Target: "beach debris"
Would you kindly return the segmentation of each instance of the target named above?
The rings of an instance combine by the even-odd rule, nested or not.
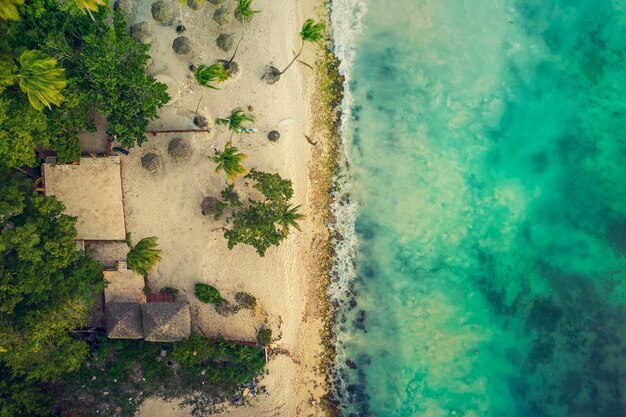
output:
[[[207,0],[210,4],[217,5],[221,4],[225,1],[223,0]]]
[[[167,106],[176,102],[180,99],[181,92],[178,83],[172,78],[166,74],[162,73],[158,73],[154,77],[157,82],[165,84],[167,87],[167,92],[170,100],[166,104]]]
[[[205,5],[205,1],[203,0],[187,0],[187,5],[190,9],[195,10],[199,10]]]
[[[182,138],[174,138],[169,142],[168,147],[168,152],[174,160],[182,160],[189,159],[192,154],[192,149],[190,143]]]
[[[176,33],[180,34],[185,32],[186,31],[186,27],[183,25],[181,24],[176,26]]]
[[[182,36],[178,36],[180,37],[175,38],[173,42],[172,47],[176,54],[183,55],[190,55],[192,50],[191,42],[188,37]]]
[[[249,388],[245,388],[243,391],[242,395],[244,398],[248,396],[250,394],[250,390]]]
[[[133,11],[133,4],[132,0],[117,0],[114,4],[114,10],[120,10],[121,14],[127,19],[132,15]]]
[[[216,43],[217,47],[223,51],[227,52],[231,50],[234,44],[234,36],[231,34],[221,34],[216,38]]]
[[[141,161],[142,167],[150,172],[156,172],[161,166],[161,158],[158,154],[150,152],[141,157]]]
[[[207,128],[209,125],[209,121],[207,117],[203,115],[196,115],[193,120],[194,125],[202,129]]]
[[[221,7],[214,11],[213,18],[213,19],[218,25],[222,26],[230,23],[231,19],[231,13],[227,8]]]
[[[207,216],[213,216],[216,212],[216,208],[218,200],[217,198],[210,196],[206,196],[203,200],[201,204],[201,209],[202,215]]]
[[[280,127],[286,126],[290,125],[294,123],[294,119],[292,118],[286,118],[281,120],[276,124]]]
[[[265,81],[266,81],[267,84],[272,85],[279,81],[281,76],[281,71],[277,68],[271,65],[268,65],[261,79]]]
[[[162,0],[160,0],[153,3],[151,7],[152,17],[158,22],[164,25],[172,25],[174,18],[174,9],[170,3]]]
[[[277,142],[280,137],[280,133],[278,131],[274,130],[268,133],[268,139],[273,142]]]
[[[304,136],[308,143],[314,146],[318,145],[317,144],[317,141],[313,141],[309,136],[305,134]]]
[[[150,26],[148,22],[142,22],[135,24],[130,27],[130,34],[133,39],[137,42],[145,44],[151,43],[152,39],[152,33],[150,29]]]

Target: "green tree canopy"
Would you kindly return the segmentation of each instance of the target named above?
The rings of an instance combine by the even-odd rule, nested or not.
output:
[[[0,354],[0,365],[11,369],[12,373],[29,380],[33,379],[45,381],[58,377],[61,373],[77,369],[87,353],[86,344],[71,337],[70,331],[84,323],[88,311],[96,296],[105,286],[100,264],[76,250],[75,218],[62,214],[63,205],[53,197],[43,197],[32,192],[32,184],[9,175],[5,172],[0,178],[0,269],[0,339],[6,352]]]
[[[287,237],[290,227],[299,230],[298,220],[305,217],[298,212],[300,206],[293,207],[290,203],[293,193],[292,181],[281,178],[278,174],[272,174],[255,170],[251,170],[244,178],[255,181],[253,187],[259,191],[265,197],[261,201],[250,199],[248,205],[243,208],[241,203],[236,205],[227,200],[223,192],[222,196],[233,210],[230,225],[224,228],[224,236],[228,241],[229,250],[241,243],[253,246],[260,256],[264,256],[267,249],[272,246],[277,246]],[[233,192],[232,188],[224,191]]]
[[[109,22],[111,10],[107,7],[96,7],[102,2],[92,0],[80,1],[78,6],[73,2],[62,2],[55,0],[30,0],[17,7],[22,19],[15,21],[0,21],[0,99],[0,136],[11,139],[0,142],[0,166],[11,167],[35,164],[34,151],[36,145],[57,150],[60,163],[75,161],[81,154],[77,133],[95,130],[92,118],[93,111],[107,117],[109,131],[129,148],[146,140],[144,134],[149,122],[156,117],[158,108],[165,104],[168,98],[165,85],[158,83],[145,73],[149,46],[134,42],[126,33],[126,24],[120,12],[115,12],[112,27]],[[42,117],[23,122],[29,112],[29,100],[23,100],[20,84],[37,108],[43,108]],[[33,65],[20,65],[34,51],[41,55],[32,58]],[[40,87],[54,85],[55,90],[36,94]],[[24,72],[33,66],[37,69],[35,78],[32,71]],[[80,10],[93,14],[93,20]],[[45,69],[34,63],[43,61]]]

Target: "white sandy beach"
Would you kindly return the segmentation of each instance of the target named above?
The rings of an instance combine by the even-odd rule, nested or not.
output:
[[[269,324],[277,338],[275,346],[287,350],[291,355],[280,354],[269,361],[269,373],[260,384],[267,386],[269,397],[249,398],[249,405],[229,409],[224,416],[306,416],[325,415],[317,406],[325,391],[323,380],[313,369],[319,364],[321,322],[316,291],[320,278],[320,258],[327,232],[321,214],[313,203],[319,191],[310,186],[309,171],[316,172],[319,162],[313,156],[315,148],[306,141],[305,134],[322,146],[325,136],[315,130],[310,117],[314,76],[311,69],[297,62],[273,87],[260,80],[267,64],[285,67],[300,45],[298,33],[305,18],[317,16],[321,2],[255,0],[252,7],[261,11],[246,27],[246,35],[237,58],[242,70],[237,77],[219,85],[220,90],[211,90],[198,85],[187,65],[211,64],[230,55],[217,49],[215,40],[220,33],[234,33],[237,40],[241,25],[237,20],[221,29],[211,18],[216,7],[208,3],[199,12],[184,7],[185,35],[193,41],[194,57],[182,58],[174,54],[171,45],[177,35],[173,26],[162,26],[150,16],[150,1],[137,2],[129,23],[150,22],[154,37],[151,49],[152,62],[147,70],[152,74],[166,74],[177,82],[181,91],[180,100],[162,109],[151,129],[193,129],[193,119],[199,99],[203,98],[198,112],[212,119],[225,116],[235,107],[252,107],[259,131],[248,136],[233,136],[233,144],[248,155],[245,166],[279,174],[292,180],[295,189],[294,204],[301,204],[307,219],[301,222],[302,232],[294,232],[277,248],[270,248],[263,259],[250,247],[240,245],[229,251],[219,228],[223,223],[201,215],[200,204],[205,196],[218,196],[226,184],[226,175],[214,172],[214,164],[206,159],[217,149],[222,149],[231,136],[224,128],[212,126],[211,134],[158,134],[122,158],[124,200],[127,230],[132,233],[133,243],[146,236],[157,236],[164,256],[156,271],[148,276],[153,291],[166,286],[179,288],[182,296],[191,303],[194,322],[206,335],[221,335],[230,339],[254,340],[257,329],[264,323]],[[213,306],[200,303],[193,295],[193,285],[198,282],[212,284],[231,302],[236,291],[246,291],[256,296],[259,306],[255,312],[242,311],[231,317],[218,316]],[[180,417],[189,415],[188,410],[180,410],[175,402],[150,399],[143,404],[138,417]],[[167,145],[173,137],[183,137],[192,143],[193,155],[190,161],[175,162],[168,154]],[[163,168],[153,175],[142,168],[140,160],[149,151],[162,156]],[[300,60],[314,65],[316,46],[307,45]],[[280,130],[281,138],[274,144],[267,139],[267,131]],[[245,181],[241,179],[236,183],[239,190],[246,189]],[[277,125],[283,119],[294,119],[290,124]],[[235,4],[232,0],[223,3],[233,10]]]

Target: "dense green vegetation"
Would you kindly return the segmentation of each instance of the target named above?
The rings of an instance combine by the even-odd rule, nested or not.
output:
[[[205,303],[212,304],[218,304],[222,299],[218,290],[214,287],[210,285],[202,283],[197,283],[194,287],[194,293],[197,298],[201,301]]]
[[[292,228],[299,230],[298,220],[304,219],[304,215],[298,212],[300,206],[292,206],[290,201],[293,196],[293,188],[291,180],[282,179],[279,175],[258,171],[252,169],[244,178],[254,181],[253,187],[261,193],[264,198],[260,200],[249,199],[247,206],[241,202],[232,184],[220,194],[225,201],[220,202],[219,209],[216,213],[216,218],[220,217],[224,212],[226,208],[230,208],[230,215],[227,219],[227,224],[224,228],[224,236],[228,241],[228,246],[231,250],[235,245],[242,243],[253,246],[261,257],[270,246],[278,246],[288,235]]]
[[[265,363],[263,352],[257,347],[228,342],[221,338],[213,340],[197,334],[193,334],[188,340],[172,343],[152,343],[139,340],[115,340],[99,337],[94,344],[89,361],[77,371],[65,375],[61,382],[63,395],[59,400],[60,408],[70,415],[72,411],[81,410],[87,413],[82,415],[106,416],[114,415],[116,409],[121,409],[122,415],[132,416],[143,400],[151,396],[187,398],[188,402],[197,407],[205,403],[211,404],[228,396],[241,384],[252,379],[264,371]],[[198,395],[207,397],[207,401],[198,402]]]
[[[0,339],[3,351],[0,355],[0,408],[7,415],[39,415],[49,401],[37,387],[42,383],[59,378],[63,372],[76,370],[87,356],[88,349],[86,344],[72,336],[71,331],[84,324],[89,310],[97,295],[104,287],[101,265],[76,250],[75,218],[62,214],[63,205],[55,199],[38,195],[32,191],[32,183],[0,171],[0,274]]]
[[[106,117],[109,132],[117,137],[127,147],[143,143],[148,122],[156,117],[156,112],[168,99],[165,85],[157,83],[145,73],[149,46],[135,42],[126,35],[126,24],[119,11],[113,15],[113,25],[106,25],[110,12],[106,6],[98,9],[93,1],[63,2],[52,0],[30,0],[22,5],[17,4],[18,20],[0,20],[0,136],[0,165],[7,167],[32,166],[37,164],[34,151],[36,146],[57,150],[60,163],[79,159],[81,152],[77,138],[78,133],[95,129],[92,116],[94,112]]]

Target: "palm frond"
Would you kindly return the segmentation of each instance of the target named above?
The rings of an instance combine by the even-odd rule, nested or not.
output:
[[[251,21],[254,15],[255,14],[261,12],[258,10],[254,10],[251,8],[252,0],[239,0],[237,5],[235,9],[235,13],[238,18],[243,22],[247,22]]]
[[[202,86],[213,89],[218,89],[209,83],[215,82],[219,83],[225,81],[229,79],[229,75],[221,64],[216,63],[210,66],[207,66],[203,64],[198,67],[195,72],[195,77],[198,83]]]
[[[325,27],[324,23],[316,23],[311,19],[307,19],[304,24],[300,35],[303,41],[317,43],[324,39],[324,35]]]
[[[284,235],[288,235],[290,229],[293,228],[300,231],[301,229],[297,221],[305,218],[305,215],[298,212],[301,206],[299,205],[294,207],[290,205],[284,205],[279,214],[278,220],[278,224],[282,227]]]
[[[225,146],[224,150],[218,153],[214,156],[210,156],[207,158],[217,164],[215,172],[224,171],[231,183],[234,182],[237,177],[246,173],[246,170],[242,164],[242,161],[248,156],[238,151],[238,149],[229,143]]]
[[[74,0],[75,3],[79,10],[85,14],[91,11],[97,11],[100,5],[101,6],[105,6],[106,4],[104,0]]]
[[[216,125],[221,125],[228,126],[229,130],[237,132],[243,127],[243,123],[248,122],[252,123],[256,121],[256,119],[254,115],[245,112],[241,107],[237,107],[231,111],[231,112],[227,117],[223,118],[216,118]]]
[[[21,54],[19,60],[21,66],[18,76],[20,89],[27,94],[29,101],[34,108],[41,111],[45,107],[50,108],[52,104],[59,106],[64,100],[64,96],[60,93],[67,84],[64,73],[65,69],[57,67],[57,60],[44,54],[40,51],[36,50],[29,50]]]
[[[127,255],[127,263],[129,268],[140,275],[145,275],[152,271],[161,259],[161,251],[158,246],[156,237],[146,237],[138,242],[129,252]]]
[[[5,20],[14,20],[16,21],[21,19],[17,6],[23,4],[25,0],[0,0],[0,19]]]

